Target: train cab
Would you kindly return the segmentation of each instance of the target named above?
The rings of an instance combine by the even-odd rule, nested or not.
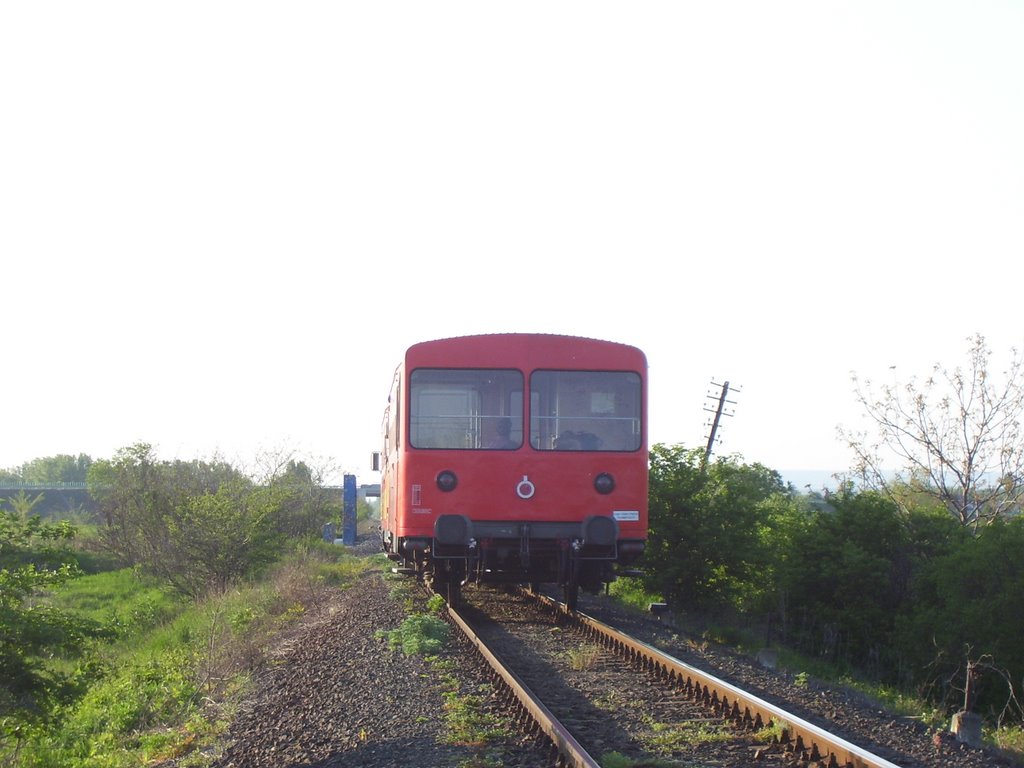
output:
[[[627,566],[642,553],[647,536],[646,358],[639,349],[618,343],[578,337],[537,334],[496,334],[429,341],[410,347],[396,371],[385,415],[382,478],[382,545],[407,570],[433,582],[453,601],[466,581],[558,584],[573,606],[579,588],[595,591],[615,577],[615,566]]]

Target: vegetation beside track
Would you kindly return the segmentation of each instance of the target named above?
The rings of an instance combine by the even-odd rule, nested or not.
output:
[[[261,581],[238,585],[220,594],[196,601],[185,600],[153,579],[128,568],[81,578],[54,597],[54,604],[93,621],[105,630],[104,639],[83,645],[76,657],[56,659],[53,665],[69,683],[49,713],[4,733],[4,761],[11,766],[77,765],[116,768],[149,764],[194,753],[194,764],[204,764],[199,747],[214,740],[230,720],[233,704],[248,685],[250,672],[260,664],[271,638],[321,601],[325,588],[346,584],[371,563],[334,547],[313,542],[295,545]]]
[[[873,696],[945,731],[954,712],[964,708],[968,666],[976,670],[970,706],[985,717],[988,744],[1020,757],[1022,709],[1018,682],[1024,678],[1024,641],[1011,618],[1024,614],[1024,514],[995,519],[974,531],[963,527],[930,497],[907,486],[900,498],[847,484],[832,492],[801,494],[783,483],[777,472],[734,456],[705,463],[704,451],[661,445],[652,448],[650,528],[651,540],[642,565],[643,577],[614,583],[610,592],[646,611],[648,603],[665,601],[676,623],[684,623],[700,636],[755,651],[770,646],[789,669],[857,686]]]
[[[340,504],[316,490],[317,475],[301,462],[283,461],[258,484],[221,462],[162,462],[147,445],[127,448],[110,462],[75,461],[104,483],[96,493],[102,521],[83,520],[84,510],[75,510],[70,521],[41,518],[42,494],[19,493],[0,502],[0,711],[0,766],[68,765],[103,768],[149,764],[194,752],[223,728],[232,706],[273,635],[318,604],[326,587],[344,585],[369,563],[347,555],[341,548],[297,534],[339,517]],[[66,469],[57,457],[25,466]]]

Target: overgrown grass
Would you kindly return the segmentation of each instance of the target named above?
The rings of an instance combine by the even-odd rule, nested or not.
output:
[[[919,721],[936,732],[948,732],[950,727],[951,714],[920,697],[887,686],[855,679],[848,675],[837,675],[831,680],[857,691],[887,710],[901,716]],[[987,723],[983,728],[983,740],[990,747],[1002,753],[1019,764],[1024,765],[1024,727],[1017,725],[997,727]]]
[[[725,724],[684,722],[680,723],[664,723],[645,716],[645,721],[649,731],[641,736],[641,740],[645,747],[658,756],[667,757],[683,752],[692,753],[695,747],[704,744],[731,740],[735,736]]]
[[[986,738],[998,749],[1020,763],[1024,764],[1024,728],[1003,728],[985,732]]]
[[[117,557],[105,549],[101,540],[100,526],[90,522],[75,521],[73,516],[69,519],[75,526],[75,535],[72,544],[80,568],[87,574],[96,574],[108,571],[118,570],[122,565]]]
[[[131,567],[94,574],[70,581],[51,597],[54,606],[94,621],[108,628],[119,638],[125,638],[139,631],[146,631],[173,618],[188,604],[153,578],[143,577]]]
[[[787,738],[791,728],[790,724],[779,720],[772,720],[769,724],[758,731],[754,733],[754,739],[768,743],[778,743],[782,742],[784,738]]]
[[[599,760],[603,768],[668,768],[681,765],[678,761],[678,755],[692,756],[699,753],[701,745],[717,742],[729,741],[735,737],[733,731],[725,724],[683,722],[677,723],[664,723],[645,715],[643,718],[647,731],[638,735],[638,740],[643,749],[649,753],[640,758],[634,759],[617,752],[604,753]]]
[[[196,603],[182,600],[155,582],[141,579],[128,569],[81,577],[53,598],[59,605],[111,628],[111,641],[93,644],[83,658],[58,660],[69,677],[68,696],[48,723],[20,735],[20,743],[5,748],[0,738],[0,764],[8,751],[8,765],[25,768],[73,765],[83,768],[128,768],[186,755],[198,745],[212,743],[227,724],[236,695],[246,687],[251,672],[261,663],[267,639],[284,625],[322,604],[327,588],[347,585],[371,564],[366,559],[354,558],[341,548],[300,545],[264,579]],[[182,764],[201,764],[205,758],[186,759]],[[16,757],[9,757],[14,746],[18,748]]]
[[[603,653],[603,649],[599,645],[592,643],[582,643],[576,647],[571,648],[564,652],[564,655],[568,661],[571,669],[579,671],[593,668],[597,664]]]

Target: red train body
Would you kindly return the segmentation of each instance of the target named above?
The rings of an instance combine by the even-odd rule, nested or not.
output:
[[[615,577],[614,565],[628,565],[642,553],[647,537],[648,454],[646,421],[647,367],[645,355],[635,347],[595,339],[541,334],[494,334],[429,341],[410,347],[396,372],[385,416],[381,511],[382,547],[408,571],[431,581],[454,602],[466,581],[559,584],[574,607],[579,588],[595,591]]]

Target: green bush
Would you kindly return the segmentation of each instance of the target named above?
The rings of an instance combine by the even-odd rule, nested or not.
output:
[[[442,620],[433,615],[417,613],[405,619],[398,629],[377,633],[387,639],[390,649],[400,649],[406,656],[417,655],[427,655],[437,653],[447,641],[450,631],[449,625]]]
[[[34,503],[23,494],[12,502],[14,510],[0,510],[0,671],[0,759],[6,753],[15,752],[28,733],[47,720],[52,709],[66,696],[71,685],[66,673],[49,662],[55,656],[75,657],[83,651],[89,639],[103,635],[102,628],[95,622],[74,615],[45,602],[44,595],[81,575],[68,543],[74,535],[74,528],[65,522],[54,524],[43,523],[39,516],[28,516]]]
[[[615,580],[609,586],[609,595],[616,600],[625,605],[640,611],[646,612],[651,604],[663,602],[662,596],[658,593],[653,592],[648,589],[643,579],[634,577],[623,577]]]
[[[1024,676],[1024,641],[1015,618],[1024,616],[1024,519],[1019,517],[1009,522],[997,521],[979,530],[977,536],[967,536],[955,547],[923,564],[913,586],[913,598],[900,618],[898,644],[905,659],[917,673],[914,679],[919,685],[933,686],[943,702],[952,707],[962,706],[967,661],[982,661],[991,671],[981,675],[978,710],[1000,714],[1007,701],[1010,690],[1006,679],[1020,681]]]
[[[881,495],[867,492],[855,493],[847,490],[830,498],[832,510],[816,513],[801,530],[794,533],[789,556],[779,575],[781,589],[788,597],[791,607],[784,630],[789,641],[795,641],[808,652],[853,665],[865,663],[872,658],[882,660],[891,643],[895,619],[906,600],[909,586],[906,578],[910,548],[906,529],[897,505]]]
[[[649,542],[642,563],[647,574],[645,584],[651,592],[662,594],[676,609],[702,611],[747,610],[769,603],[773,584],[771,577],[780,551],[770,534],[773,517],[793,508],[786,495],[787,489],[777,473],[758,464],[746,465],[733,458],[723,458],[704,466],[703,451],[655,445],[650,454]]]

